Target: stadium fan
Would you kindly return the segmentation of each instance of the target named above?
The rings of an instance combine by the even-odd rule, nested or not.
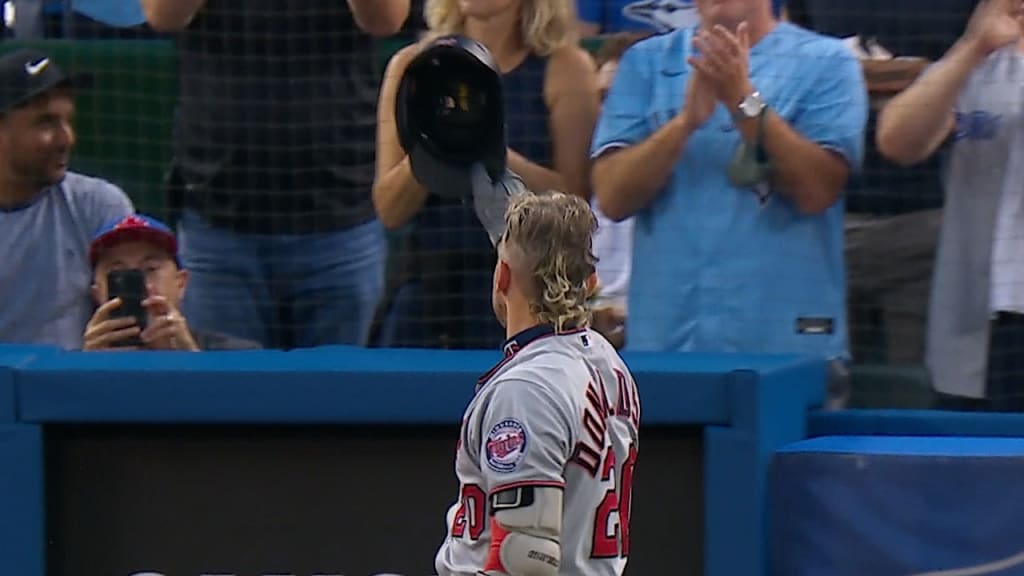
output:
[[[830,406],[841,405],[847,393],[845,367],[848,360],[843,253],[843,207],[840,198],[850,172],[860,167],[868,103],[859,62],[841,42],[775,19],[769,0],[699,3],[702,24],[636,43],[624,54],[604,106],[592,146],[594,191],[603,213],[616,220],[636,215],[627,329],[629,350],[809,354],[831,359],[835,374]]]
[[[386,346],[415,346],[453,348],[493,348],[505,339],[490,310],[490,287],[495,258],[494,249],[471,204],[438,190],[431,190],[414,175],[411,163],[399,139],[395,115],[396,98],[406,68],[424,46],[441,37],[457,34],[486,46],[502,75],[508,168],[522,178],[529,189],[555,189],[587,197],[587,150],[598,108],[596,76],[590,56],[578,46],[572,4],[559,0],[484,0],[466,3],[455,0],[429,0],[425,8],[429,29],[428,39],[399,51],[389,62],[378,105],[377,169],[373,198],[380,218],[388,228],[397,229],[410,225],[398,258],[401,262],[393,293],[389,294],[378,344]]]
[[[397,33],[408,15],[408,0],[142,0],[147,20],[155,30],[176,33],[180,87],[175,124],[175,154],[167,187],[172,213],[180,212],[179,231],[184,265],[191,271],[191,283],[182,306],[196,328],[223,331],[274,348],[365,343],[382,288],[386,243],[371,201],[374,148],[374,109],[380,77],[373,36]]]
[[[258,344],[215,333],[191,329],[180,309],[180,302],[188,283],[189,273],[181,267],[176,236],[164,223],[145,215],[132,215],[108,223],[97,232],[90,246],[89,257],[93,270],[93,295],[98,307],[86,327],[83,338],[83,350],[135,349],[188,351],[254,349]]]
[[[926,360],[941,407],[953,409],[992,409],[1004,411],[1024,411],[1024,239],[1024,190],[1020,168],[1024,129],[1020,93],[1024,78],[1024,4],[1019,0],[985,0],[978,5],[960,39],[909,88],[891,100],[881,112],[876,137],[880,151],[895,162],[907,165],[923,162],[951,140],[950,156],[943,177],[945,204],[929,310]]]
[[[73,126],[74,100],[72,88],[79,79],[65,74],[45,53],[23,48],[0,57],[0,245],[4,263],[0,268],[0,343],[51,344],[74,350],[82,346],[82,330],[93,311],[88,250],[92,235],[104,222],[133,213],[133,205],[121,189],[106,181],[68,171],[68,166],[76,138]]]
[[[597,269],[600,284],[594,306],[593,327],[600,332],[617,348],[622,348],[625,341],[625,319],[632,258],[633,218],[628,218],[618,222],[608,218],[601,212],[597,202],[592,199],[592,207],[597,218],[598,228],[594,235],[594,250],[598,258]],[[626,50],[637,42],[649,37],[650,33],[622,32],[605,38],[595,56],[595,62],[598,72],[599,89],[603,100],[611,86],[619,61]]]

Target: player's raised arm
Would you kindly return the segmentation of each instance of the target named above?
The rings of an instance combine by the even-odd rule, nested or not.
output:
[[[481,421],[480,458],[491,514],[490,525],[492,545],[482,572],[487,575],[534,576],[558,576],[560,561],[563,508],[564,472],[575,442],[567,400],[550,384],[511,379],[493,382],[494,390]]]

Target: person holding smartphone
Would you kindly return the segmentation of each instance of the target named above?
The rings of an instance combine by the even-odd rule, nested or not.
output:
[[[191,329],[179,308],[188,283],[189,272],[181,267],[176,236],[166,225],[156,219],[140,214],[134,214],[103,226],[92,240],[89,254],[94,273],[92,291],[98,307],[85,329],[83,350],[132,350],[139,349],[197,351],[259,348],[258,344],[217,333]]]

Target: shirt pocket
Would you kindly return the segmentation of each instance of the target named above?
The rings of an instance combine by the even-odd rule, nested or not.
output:
[[[651,91],[651,97],[647,109],[647,121],[652,133],[659,129],[680,113],[684,104],[687,74],[669,76],[661,76],[654,80],[654,85]]]

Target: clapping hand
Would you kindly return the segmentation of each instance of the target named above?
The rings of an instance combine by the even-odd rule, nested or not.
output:
[[[689,130],[695,130],[701,127],[711,117],[717,104],[715,96],[707,79],[699,69],[694,69],[691,74],[687,86],[682,111],[683,120]]]
[[[748,25],[744,22],[739,25],[735,34],[718,24],[709,30],[699,29],[693,41],[697,54],[688,58],[688,62],[709,86],[716,99],[732,110],[746,97],[754,92],[749,76],[749,57],[750,43]]]

